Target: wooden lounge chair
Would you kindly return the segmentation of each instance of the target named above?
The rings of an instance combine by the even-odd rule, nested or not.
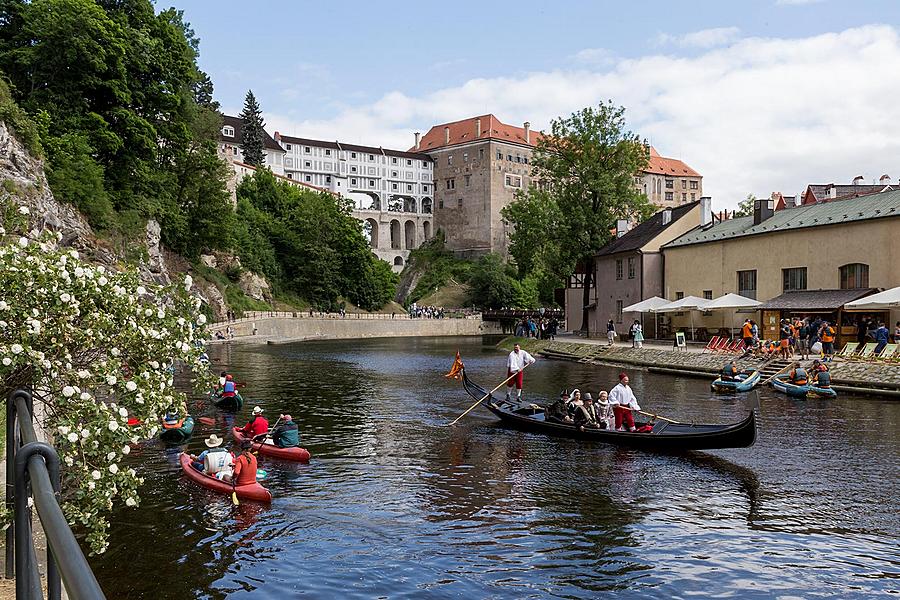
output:
[[[853,342],[848,342],[839,352],[835,354],[835,357],[850,358],[853,356],[857,349],[858,344]]]
[[[725,352],[731,341],[726,337],[721,337],[717,346],[713,350],[713,352]]]
[[[851,360],[869,360],[872,356],[877,345],[877,343],[872,342],[870,343],[866,343],[860,351],[856,354],[852,355]]]
[[[884,348],[879,354],[872,356],[877,360],[884,362],[893,362],[894,356],[897,352],[898,347],[900,347],[900,344],[894,343],[893,344],[889,343]]]
[[[713,336],[709,341],[705,348],[703,349],[703,353],[707,352],[711,352],[715,351],[715,348],[720,339],[720,336]]]
[[[739,351],[743,344],[743,340],[738,339],[729,343],[728,347],[726,348],[725,352],[730,353],[735,353]]]

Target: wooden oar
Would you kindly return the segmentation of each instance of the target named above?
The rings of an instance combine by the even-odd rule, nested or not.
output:
[[[654,419],[658,419],[669,422],[675,424],[686,424],[681,422],[661,416],[640,410],[637,411],[633,411],[644,415],[649,416]],[[632,408],[628,410],[633,410]]]
[[[213,418],[209,417],[199,417],[198,416],[197,421],[204,425],[211,426],[215,425],[215,421]]]
[[[762,381],[760,385],[764,385],[767,384],[778,376],[782,374],[788,370],[793,367],[793,362],[778,372],[769,377],[764,381]]]
[[[517,375],[518,372],[511,375],[499,384],[484,396],[453,421],[446,426],[452,426],[467,414],[476,408],[479,404],[492,395],[492,393],[508,382]],[[529,363],[523,366],[522,371],[529,366],[534,363]]]

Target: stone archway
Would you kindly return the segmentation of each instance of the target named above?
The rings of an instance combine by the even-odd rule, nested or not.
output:
[[[353,202],[355,210],[380,210],[381,203],[377,194],[373,192],[357,190],[350,190],[347,195]]]
[[[428,240],[432,238],[431,229],[431,223],[427,220],[423,222],[423,242]]]
[[[413,198],[407,197],[403,197],[403,212],[416,213],[417,211],[417,201]]]
[[[432,199],[428,197],[424,197],[422,201],[422,213],[427,214],[432,214]]]
[[[407,220],[404,224],[404,237],[405,249],[411,250],[416,248],[416,231],[415,222],[411,220]]]
[[[404,262],[402,257],[398,256],[396,257],[395,257],[393,262],[394,266],[403,266]]]
[[[370,247],[374,249],[379,247],[379,237],[378,224],[376,220],[368,217],[363,223],[363,231],[366,238],[368,239]]]
[[[390,233],[391,249],[401,249],[401,226],[399,221],[395,219],[390,222]]]

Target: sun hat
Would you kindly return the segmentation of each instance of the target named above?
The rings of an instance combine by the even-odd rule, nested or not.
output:
[[[214,448],[220,446],[223,442],[223,438],[218,437],[216,434],[211,434],[204,442],[206,446],[210,448]]]
[[[254,406],[253,411],[252,409],[252,414],[255,415],[261,414],[263,411],[263,409],[259,406]]]

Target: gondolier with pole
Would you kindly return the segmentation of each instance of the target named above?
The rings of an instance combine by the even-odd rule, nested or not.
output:
[[[526,351],[521,349],[520,344],[516,343],[513,350],[509,354],[507,362],[507,373],[508,379],[507,384],[506,401],[510,403],[513,386],[516,390],[516,401],[521,402],[523,382],[523,370],[529,365],[535,363],[535,358]]]

